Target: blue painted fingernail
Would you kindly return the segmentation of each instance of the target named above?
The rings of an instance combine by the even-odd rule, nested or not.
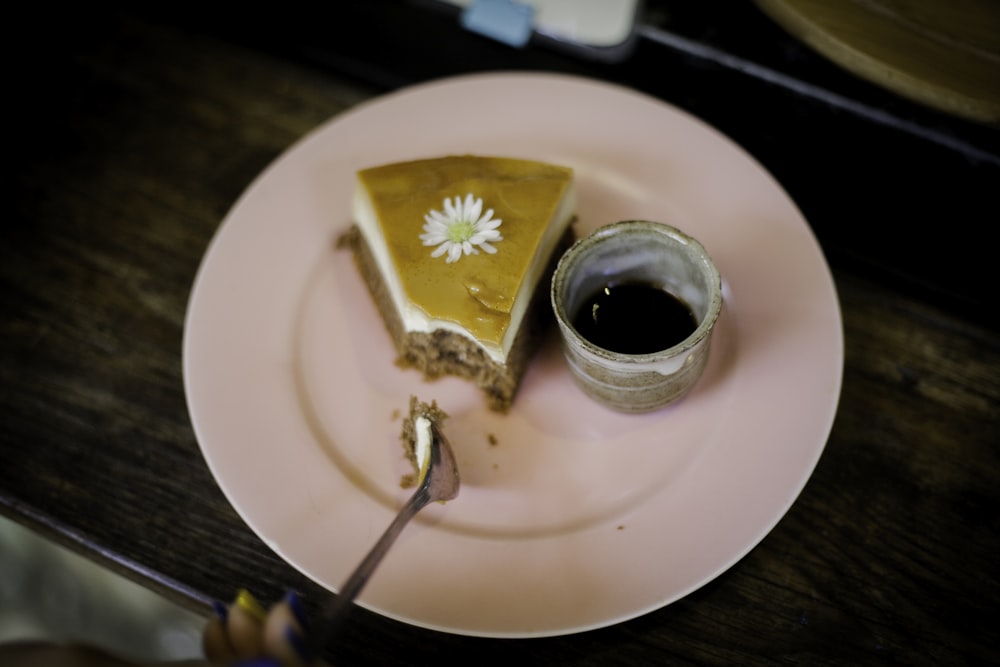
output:
[[[214,612],[219,619],[224,623],[227,621],[228,613],[228,607],[224,604],[217,600],[213,600],[212,605]]]
[[[284,637],[292,647],[301,660],[306,663],[312,662],[312,651],[303,637],[295,628],[289,626],[285,628]]]
[[[230,667],[281,667],[280,663],[277,659],[268,657],[262,658],[253,658],[248,660],[236,662],[231,664]]]
[[[294,591],[288,591],[285,596],[285,601],[291,609],[296,620],[304,632],[308,629],[308,620],[299,595]]]

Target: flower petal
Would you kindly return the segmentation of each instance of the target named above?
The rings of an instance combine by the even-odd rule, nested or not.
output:
[[[481,198],[473,199],[472,194],[471,193],[466,196],[464,215],[464,219],[474,223],[476,223],[478,220],[482,211],[483,202]]]
[[[475,243],[484,240],[492,240],[490,241],[502,240],[500,233],[496,230],[484,230],[476,233],[470,240]]]
[[[425,222],[428,224],[433,224],[443,226],[447,226],[449,220],[443,214],[436,210],[433,210],[424,216]]]

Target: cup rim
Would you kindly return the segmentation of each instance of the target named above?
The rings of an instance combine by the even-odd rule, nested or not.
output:
[[[560,258],[553,273],[550,289],[550,298],[553,310],[559,324],[569,330],[585,350],[594,355],[609,361],[630,364],[644,364],[666,357],[673,357],[697,346],[710,334],[720,314],[723,300],[721,274],[703,244],[691,235],[667,223],[641,219],[628,219],[602,225],[573,243]],[[711,291],[707,312],[700,320],[694,331],[681,341],[667,348],[647,353],[633,354],[617,352],[596,345],[577,331],[573,326],[564,302],[559,293],[567,278],[567,267],[586,247],[618,235],[630,229],[636,229],[644,232],[671,237],[695,249],[703,267],[707,270]]]

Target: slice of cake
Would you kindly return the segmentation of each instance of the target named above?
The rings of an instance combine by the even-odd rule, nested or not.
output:
[[[403,162],[358,171],[353,208],[353,228],[346,238],[394,342],[400,365],[420,369],[428,379],[451,374],[474,380],[484,392],[491,410],[508,411],[528,363],[550,319],[548,291],[552,270],[562,250],[572,241],[571,223],[575,212],[574,178],[570,168],[530,160],[462,155]]]

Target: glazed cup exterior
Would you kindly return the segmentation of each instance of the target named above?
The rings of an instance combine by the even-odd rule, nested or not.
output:
[[[627,220],[603,226],[576,242],[560,259],[551,282],[551,299],[561,337],[562,351],[575,382],[591,399],[619,412],[640,413],[655,410],[675,402],[690,392],[702,375],[708,360],[713,330],[720,314],[723,300],[720,274],[701,242],[665,223],[643,220]],[[686,339],[671,347],[649,354],[628,354],[611,351],[595,345],[578,333],[571,322],[581,303],[597,290],[607,285],[622,282],[643,282],[664,288],[691,308],[698,325]]]

